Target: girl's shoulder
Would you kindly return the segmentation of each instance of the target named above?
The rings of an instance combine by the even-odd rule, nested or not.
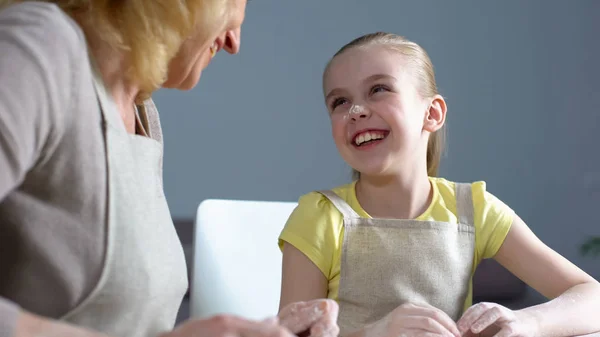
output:
[[[495,197],[487,189],[487,183],[483,180],[468,182],[460,182],[452,181],[442,177],[430,177],[430,180],[435,190],[439,193],[440,197],[446,200],[446,201],[455,200],[456,196],[456,186],[459,184],[470,184],[474,203],[496,202]]]
[[[511,228],[515,213],[508,205],[489,191],[485,181],[475,181],[467,183],[471,185],[473,205],[473,219],[476,233],[477,243],[477,251],[478,259],[487,258],[494,256]],[[455,214],[456,204],[456,186],[458,182],[451,181],[444,178],[436,178],[430,178],[439,196],[439,204],[445,206],[444,208],[450,210]]]

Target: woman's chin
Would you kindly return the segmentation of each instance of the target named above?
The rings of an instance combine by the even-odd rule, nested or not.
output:
[[[199,71],[192,73],[187,76],[170,77],[163,83],[162,88],[169,89],[175,89],[183,91],[188,91],[196,87],[201,77],[202,71],[203,70],[199,70]]]

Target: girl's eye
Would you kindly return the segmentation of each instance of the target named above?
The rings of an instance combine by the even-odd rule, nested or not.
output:
[[[386,86],[382,85],[376,85],[372,87],[371,92],[372,93],[376,93],[380,92],[389,91],[389,90]]]
[[[333,100],[331,104],[331,109],[333,110],[338,106],[343,104],[347,102],[348,101],[344,98],[337,98]]]

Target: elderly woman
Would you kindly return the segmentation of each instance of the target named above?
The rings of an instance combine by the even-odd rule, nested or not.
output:
[[[202,71],[220,49],[233,54],[238,53],[246,0],[82,0],[28,1],[0,0],[0,337],[56,336],[171,337],[204,336],[286,336],[307,331],[313,336],[329,336],[337,333],[335,322],[337,307],[331,302],[297,303],[277,319],[258,322],[228,316],[186,322],[172,331],[179,305],[188,285],[182,248],[174,230],[162,187],[162,136],[158,113],[149,96],[160,86],[188,90],[196,85]]]

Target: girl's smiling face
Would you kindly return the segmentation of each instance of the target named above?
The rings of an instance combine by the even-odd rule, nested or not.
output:
[[[413,74],[404,57],[398,52],[383,45],[372,45],[352,48],[335,57],[327,68],[324,79],[325,100],[330,114],[334,141],[342,157],[349,165],[362,174],[373,175],[397,174],[399,169],[417,161],[426,160],[427,144],[429,133],[438,130],[431,122],[432,99],[424,99],[418,92]]]

